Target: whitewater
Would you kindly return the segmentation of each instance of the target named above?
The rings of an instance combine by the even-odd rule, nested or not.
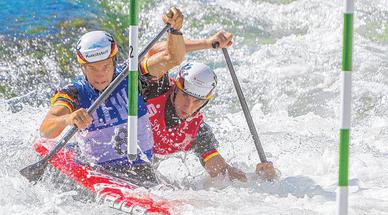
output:
[[[151,196],[172,201],[176,214],[244,214],[319,215],[336,213],[336,192],[338,180],[339,138],[341,96],[342,16],[342,1],[306,0],[235,0],[231,1],[223,0],[161,0],[141,14],[140,31],[143,45],[164,26],[159,16],[173,4],[182,9],[186,19],[182,31],[186,38],[195,39],[207,37],[222,29],[234,34],[234,45],[228,49],[267,157],[281,173],[279,179],[273,182],[263,181],[254,174],[256,164],[260,161],[248,128],[222,54],[221,50],[208,50],[190,54],[187,59],[203,62],[215,69],[219,80],[215,98],[205,109],[205,119],[211,126],[220,144],[219,151],[229,163],[248,173],[248,183],[232,182],[222,176],[211,180],[193,153],[183,153],[172,156],[159,165],[158,170],[174,186],[160,186],[150,189]],[[352,98],[352,114],[349,171],[349,214],[364,215],[368,214],[379,215],[388,214],[388,9],[388,0],[360,0],[355,3]],[[13,85],[9,87],[27,93],[10,98],[0,97],[0,214],[123,214],[118,211],[88,200],[79,200],[77,191],[65,191],[47,181],[31,184],[18,173],[20,169],[36,161],[38,157],[32,149],[33,141],[38,134],[37,130],[48,108],[48,99],[43,96],[50,91],[43,81],[37,81],[26,89],[21,85],[15,84],[19,74],[26,73],[33,67],[30,56],[19,55],[11,61],[0,60],[0,80],[6,80]],[[54,73],[49,73],[45,80],[53,82],[56,87],[63,86],[64,81],[59,80],[59,68],[50,56],[44,56],[43,61]]]

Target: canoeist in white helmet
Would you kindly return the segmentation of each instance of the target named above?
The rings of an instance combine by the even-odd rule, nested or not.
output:
[[[128,103],[127,90],[128,78],[124,79],[113,91],[111,95],[97,109],[91,116],[86,111],[118,74],[122,72],[123,66],[116,63],[116,58],[118,54],[118,47],[112,35],[104,31],[91,31],[81,36],[75,48],[76,58],[82,70],[82,75],[78,76],[69,84],[57,90],[50,100],[51,106],[40,127],[40,134],[46,138],[55,138],[69,125],[76,125],[81,132],[77,136],[77,143],[75,144],[76,160],[83,164],[131,177],[135,175],[142,181],[147,180],[156,181],[148,161],[152,160],[152,151],[153,139],[149,123],[149,118],[143,96],[138,96],[138,140],[139,147],[137,159],[131,163],[127,160],[126,149],[126,142],[123,138],[127,131]],[[175,16],[165,19],[171,23],[178,23],[184,21],[181,13],[175,9],[171,9]],[[174,40],[174,35],[168,34],[168,40]]]
[[[112,35],[104,31],[91,31],[81,36],[76,46],[76,57],[82,71],[82,75],[77,77],[69,84],[57,90],[50,100],[51,106],[40,127],[40,134],[46,138],[56,138],[63,131],[66,126],[74,124],[81,130],[76,146],[79,152],[75,158],[79,162],[84,164],[133,177],[133,172],[142,180],[156,181],[149,166],[140,156],[140,152],[137,160],[131,164],[127,161],[125,140],[127,117],[127,87],[128,79],[123,80],[105,102],[90,116],[86,111],[101,93],[122,70],[122,66],[115,61],[119,51]],[[139,94],[138,101],[138,133],[139,147],[146,160],[152,160],[153,137],[150,128],[146,105],[143,97]],[[167,42],[162,46],[168,50],[175,50],[174,54],[159,54],[163,59],[163,65],[157,68],[163,71],[176,65],[182,55],[174,45],[182,40],[181,36],[175,34],[174,30],[170,30],[167,36]],[[172,8],[173,17],[163,17],[164,21],[177,30],[183,21],[183,16],[178,9]],[[184,41],[188,47],[195,49],[203,49],[203,40]],[[150,75],[158,75],[151,71]],[[185,52],[183,49],[183,57]]]
[[[113,91],[111,95],[97,109],[91,116],[86,111],[92,104],[108,86],[114,78],[120,74],[123,70],[122,65],[116,64],[116,59],[118,52],[118,48],[112,35],[104,31],[91,31],[81,36],[76,46],[76,57],[81,67],[82,74],[74,79],[71,83],[56,91],[51,99],[51,107],[43,121],[40,127],[41,135],[46,138],[56,138],[63,130],[68,125],[76,125],[82,132],[76,136],[77,142],[73,144],[77,162],[97,168],[131,177],[134,175],[130,172],[137,172],[141,180],[145,177],[155,180],[150,167],[141,157],[142,152],[148,160],[152,160],[152,150],[153,140],[149,123],[149,118],[144,100],[139,94],[138,99],[138,127],[139,150],[138,156],[136,160],[130,164],[128,161],[126,153],[126,143],[121,140],[120,136],[124,136],[127,129],[127,90],[128,78],[124,79]]]
[[[187,151],[193,151],[199,158],[202,164],[212,178],[221,174],[226,174],[232,179],[243,181],[247,180],[245,173],[238,169],[229,165],[217,150],[218,143],[209,125],[203,119],[203,114],[199,111],[214,97],[214,91],[217,85],[217,77],[213,70],[204,64],[196,62],[185,62],[180,65],[177,77],[170,77],[168,70],[179,64],[183,61],[186,52],[190,52],[203,49],[211,49],[214,42],[218,42],[220,48],[229,47],[232,43],[232,34],[225,32],[219,32],[207,39],[194,41],[184,40],[183,35],[180,31],[183,22],[181,22],[169,31],[173,36],[166,41],[155,45],[147,54],[145,58],[141,63],[141,68],[142,94],[146,100],[154,141],[153,152],[155,156],[160,157],[178,152]],[[261,163],[256,166],[256,172],[266,178],[271,179],[276,176],[272,163]]]

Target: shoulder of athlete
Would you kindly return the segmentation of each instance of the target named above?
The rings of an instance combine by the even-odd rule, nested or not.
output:
[[[207,152],[205,151],[209,151],[217,148],[219,144],[211,128],[206,122],[202,121],[199,128],[194,140],[193,143],[192,147],[196,152],[197,153],[202,154]]]
[[[59,106],[64,107],[66,107],[71,112],[72,112],[78,108],[79,100],[79,96],[78,89],[74,86],[73,82],[64,87],[56,90],[53,95],[50,99],[50,103],[51,107]]]
[[[162,78],[155,80],[149,78],[141,79],[139,78],[142,85],[141,90],[142,94],[145,98],[146,100],[160,96],[165,93],[169,91],[173,85],[173,81],[172,83],[167,74],[162,77]]]

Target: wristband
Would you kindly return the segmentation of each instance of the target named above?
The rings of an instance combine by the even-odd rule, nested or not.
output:
[[[170,28],[166,31],[169,33],[176,35],[183,35],[182,32],[178,31],[173,28]]]
[[[144,76],[145,75],[149,74],[148,65],[148,59],[146,59],[142,62],[144,63],[141,63],[140,68],[141,68],[141,72]]]

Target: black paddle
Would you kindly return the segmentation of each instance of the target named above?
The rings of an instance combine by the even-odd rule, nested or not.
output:
[[[73,125],[66,129],[61,138],[57,142],[54,148],[50,150],[50,152],[43,158],[37,162],[26,167],[19,171],[21,175],[22,175],[26,178],[31,182],[35,182],[39,181],[44,173],[46,167],[47,167],[48,163],[57,153],[57,152],[61,150],[77,131],[77,127]],[[87,111],[90,116],[98,107],[99,107],[101,103],[105,101],[119,84],[127,77],[128,73],[128,64],[125,64],[123,70],[109,85]],[[159,33],[158,35],[151,40],[142,52],[138,55],[139,63],[143,59],[145,55],[150,49],[160,38],[168,29],[170,26],[168,23]]]
[[[232,78],[233,82],[235,88],[245,117],[252,136],[255,145],[260,158],[261,162],[264,163],[268,162],[261,144],[257,131],[250,112],[244,96],[240,85],[238,80],[230,58],[228,52],[226,48],[222,48],[223,53]],[[213,42],[212,45],[213,48],[218,48],[219,46],[219,42]]]

